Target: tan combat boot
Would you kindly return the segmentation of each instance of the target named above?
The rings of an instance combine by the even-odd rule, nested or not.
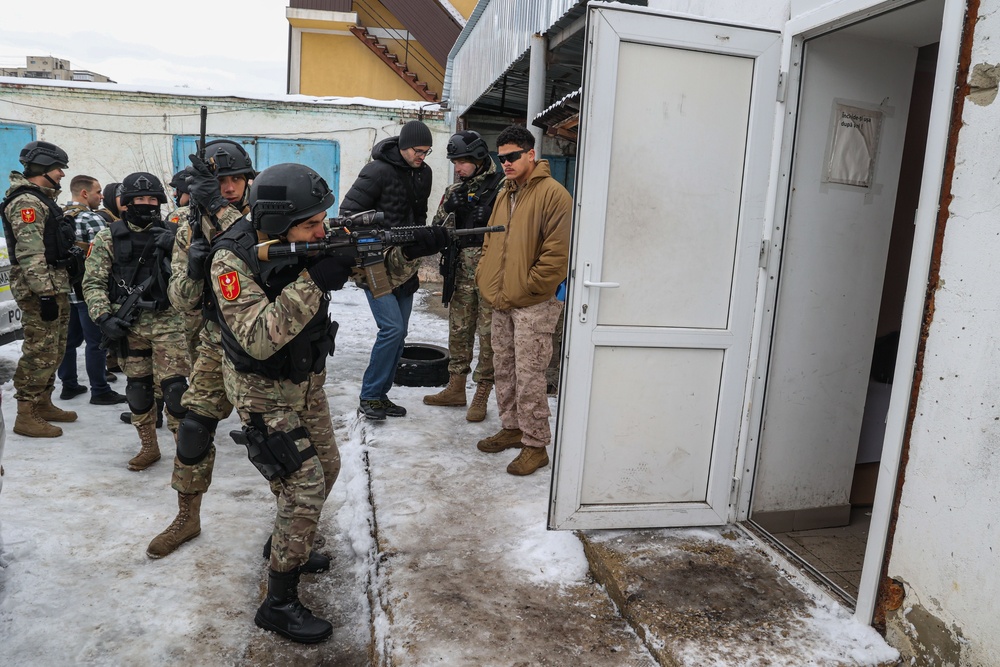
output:
[[[540,468],[549,464],[549,459],[545,447],[523,447],[517,457],[508,465],[506,470],[509,474],[522,476],[531,474]]]
[[[508,448],[523,447],[521,440],[523,434],[520,429],[501,429],[497,434],[481,440],[477,444],[477,449],[486,453],[496,453]]]
[[[135,471],[140,471],[145,469],[160,459],[160,452],[157,440],[155,422],[141,426],[137,426],[140,438],[141,449],[139,453],[128,462],[128,469]]]
[[[479,422],[484,420],[486,416],[488,400],[493,388],[493,383],[489,382],[481,381],[477,384],[476,392],[468,409],[466,419],[471,422]]]
[[[440,393],[424,396],[423,400],[424,404],[436,406],[464,406],[467,404],[466,389],[466,380],[467,374],[450,374],[449,383]]]
[[[13,429],[14,433],[28,437],[57,437],[62,435],[62,429],[48,423],[38,416],[35,404],[28,401],[17,401],[17,415]]]
[[[158,559],[170,554],[182,544],[200,535],[200,507],[203,493],[185,494],[178,492],[178,501],[179,511],[173,522],[150,542],[146,554],[150,559]]]
[[[73,411],[66,411],[54,405],[51,400],[52,389],[50,389],[40,396],[38,401],[35,405],[35,412],[42,420],[53,422],[73,422],[77,420],[77,413]]]

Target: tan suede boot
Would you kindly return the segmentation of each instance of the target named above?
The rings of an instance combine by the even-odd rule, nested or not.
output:
[[[506,470],[509,474],[522,476],[531,474],[540,468],[549,464],[549,459],[545,447],[523,447],[521,451],[515,459],[508,465]]]
[[[486,453],[496,453],[509,448],[519,447],[523,447],[521,440],[523,434],[520,429],[501,429],[499,432],[487,438],[480,440],[477,444],[477,449]]]
[[[476,392],[468,409],[466,419],[471,422],[479,422],[484,420],[486,416],[488,400],[493,388],[493,383],[481,381],[477,385]]]
[[[145,469],[160,459],[160,451],[158,445],[155,427],[155,424],[151,423],[141,426],[137,426],[140,438],[141,449],[139,453],[128,462],[128,469],[135,471],[140,471]]]
[[[173,522],[150,542],[146,554],[150,559],[158,559],[170,554],[182,544],[200,535],[200,507],[203,493],[185,494],[178,492],[178,501],[179,511]]]
[[[450,374],[449,383],[440,393],[424,396],[423,400],[424,404],[436,406],[464,406],[467,404],[466,387],[466,380],[467,374]]]
[[[35,405],[35,412],[42,420],[53,422],[73,422],[77,420],[77,413],[73,411],[66,411],[54,405],[51,400],[52,389],[50,389],[40,396],[38,401]]]
[[[61,428],[51,425],[38,416],[35,404],[28,401],[17,401],[17,414],[13,429],[14,433],[28,437],[59,437],[63,433]]]

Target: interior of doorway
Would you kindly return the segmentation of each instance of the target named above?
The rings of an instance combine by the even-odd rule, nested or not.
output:
[[[914,233],[913,223],[918,200],[928,127],[943,3],[939,0],[924,0],[805,42],[803,80],[809,76],[809,51],[824,40],[847,33],[866,39],[905,44],[917,50],[902,152],[894,155],[899,173],[887,247],[881,260],[884,264],[884,278],[861,286],[870,301],[881,294],[877,308],[870,310],[870,335],[863,340],[871,350],[870,370],[858,427],[832,446],[843,448],[840,457],[852,457],[853,470],[834,491],[842,498],[830,504],[828,488],[826,506],[791,499],[776,512],[759,499],[770,494],[773,500],[780,484],[768,482],[766,452],[768,441],[764,434],[769,416],[763,419],[758,464],[751,501],[750,527],[800,564],[801,568],[852,606],[857,598],[865,552],[893,374]],[[795,442],[804,449],[831,446],[830,441],[804,439]],[[807,376],[813,370],[806,355],[800,367],[790,371]],[[772,331],[772,358],[782,339]],[[790,280],[783,259],[779,281]],[[766,416],[771,378],[769,374],[764,403]],[[790,215],[785,226],[790,229],[797,223]],[[817,422],[814,427],[821,432],[826,426]],[[837,418],[837,411],[831,411],[828,418]],[[796,132],[796,143],[804,139]],[[822,477],[823,469],[812,471]],[[793,155],[799,155],[798,143]]]

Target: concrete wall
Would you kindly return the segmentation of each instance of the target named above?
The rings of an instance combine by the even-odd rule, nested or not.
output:
[[[70,162],[61,203],[68,201],[68,184],[73,175],[87,173],[105,183],[114,182],[134,171],[149,171],[168,181],[172,174],[172,153],[174,135],[199,133],[199,108],[203,103],[209,110],[207,129],[210,135],[243,135],[289,139],[325,139],[340,143],[340,198],[341,202],[362,167],[368,162],[373,144],[397,133],[402,123],[417,117],[417,104],[391,106],[387,105],[341,104],[311,100],[303,96],[287,96],[274,99],[247,99],[208,93],[202,95],[136,91],[108,85],[23,84],[14,79],[0,80],[0,116],[5,122],[31,124],[37,127],[37,139],[53,142],[68,151]],[[450,133],[439,112],[433,112],[423,117],[433,132],[436,151],[427,160],[436,173],[430,203],[436,206],[452,172],[444,150]]]
[[[979,90],[966,99],[951,185],[953,194],[942,249],[939,284],[935,299],[897,524],[888,574],[904,584],[905,597],[899,610],[889,615],[889,641],[922,665],[992,666],[1000,664],[1000,640],[995,609],[1000,595],[1000,437],[1000,313],[994,268],[1000,253],[1000,190],[997,186],[998,142],[997,63],[1000,57],[1000,0],[981,0],[975,25],[970,82]]]

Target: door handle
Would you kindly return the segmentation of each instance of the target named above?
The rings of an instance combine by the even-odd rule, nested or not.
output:
[[[590,281],[592,263],[585,263],[583,286],[587,288],[610,289],[619,288],[621,283],[615,282]],[[579,320],[583,323],[587,322],[589,306],[589,292],[585,292],[581,304],[579,314]]]

